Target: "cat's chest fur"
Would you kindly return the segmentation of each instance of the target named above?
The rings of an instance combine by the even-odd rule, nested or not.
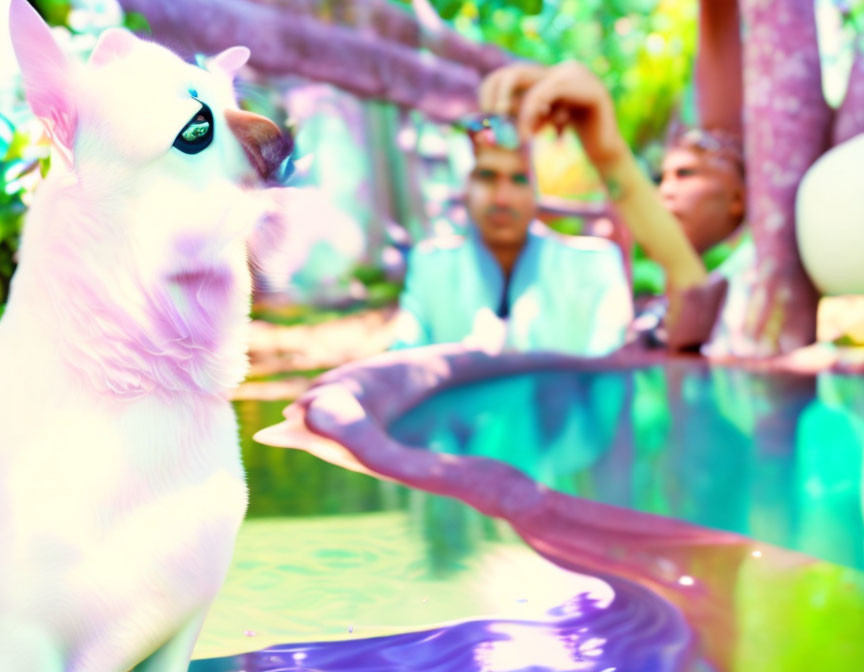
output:
[[[74,378],[56,377],[51,390],[38,389],[31,376],[14,379],[16,393],[2,400],[14,421],[0,425],[0,445],[14,442],[15,451],[0,450],[4,481],[3,498],[15,508],[0,504],[0,528],[4,541],[0,559],[0,606],[26,620],[51,624],[55,638],[80,646],[81,656],[99,656],[102,633],[110,632],[116,615],[122,613],[131,625],[127,650],[140,650],[142,641],[157,641],[216,594],[229,564],[235,535],[245,513],[247,494],[239,453],[236,421],[229,402],[216,399],[168,403],[153,397],[135,401],[105,401],[74,385]],[[59,599],[65,609],[55,608]]]

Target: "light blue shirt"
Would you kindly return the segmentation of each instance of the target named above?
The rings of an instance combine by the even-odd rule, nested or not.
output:
[[[535,222],[529,231],[526,243],[513,269],[507,293],[509,317],[503,319],[496,316],[506,284],[502,269],[473,226],[468,235],[428,240],[415,247],[410,254],[405,289],[401,297],[395,348],[455,342],[491,350],[552,350],[587,356],[602,356],[623,345],[633,314],[631,295],[619,247],[601,238],[562,236]]]
[[[703,345],[701,349],[702,354],[708,356],[725,356],[748,353],[752,350],[751,340],[745,328],[750,299],[753,294],[756,281],[756,257],[755,244],[749,231],[745,230],[736,248],[726,260],[712,272],[727,278],[728,286],[726,297],[716,321],[709,342]]]

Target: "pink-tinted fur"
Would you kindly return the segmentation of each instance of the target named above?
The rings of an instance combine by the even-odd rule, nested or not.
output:
[[[51,323],[44,325],[56,333],[65,359],[97,393],[105,391],[126,398],[155,392],[169,399],[179,393],[197,392],[224,395],[243,379],[246,358],[224,349],[242,341],[249,304],[249,280],[234,273],[224,260],[208,258],[198,259],[201,245],[179,235],[173,252],[182,262],[175,274],[166,276],[163,283],[147,287],[142,279],[129,278],[130,301],[144,301],[146,321],[130,314],[125,304],[106,293],[103,265],[109,260],[87,257],[90,250],[87,239],[102,235],[91,212],[97,208],[73,185],[54,189],[46,184],[55,203],[62,203],[62,215],[65,229],[63,236],[50,236],[38,262],[45,266],[33,270],[39,286],[31,288],[46,301],[41,305]],[[22,274],[29,272],[29,259],[25,249]]]
[[[27,219],[9,303],[0,324],[0,613],[0,672],[185,672],[199,629],[226,573],[247,500],[235,417],[227,396],[246,371],[245,335],[251,293],[245,246],[258,221],[274,208],[248,186],[259,178],[245,155],[261,156],[275,147],[272,122],[236,113],[231,78],[249,55],[241,46],[224,51],[203,69],[186,64],[166,50],[118,30],[106,32],[86,65],[69,61],[55,44],[47,27],[24,0],[11,0],[10,24],[29,102],[52,138],[52,170],[38,189]],[[212,111],[215,131],[211,145],[193,156],[171,147],[175,137],[205,101]],[[259,135],[246,127],[235,137],[226,115],[269,132],[270,147],[247,146]]]

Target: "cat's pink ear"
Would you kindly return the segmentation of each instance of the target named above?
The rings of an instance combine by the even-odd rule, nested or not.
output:
[[[218,69],[233,79],[236,74],[247,62],[250,56],[250,50],[242,46],[235,46],[227,49],[207,60],[207,69],[211,71]]]
[[[54,39],[48,26],[26,0],[10,0],[9,25],[13,46],[21,71],[26,97],[36,117],[40,119],[58,151],[68,164],[72,166],[72,154],[77,124],[77,113],[71,88],[71,65]]]
[[[138,39],[130,31],[120,28],[110,28],[102,33],[98,41],[89,58],[89,63],[93,65],[100,66],[105,64],[130,52],[134,47]]]

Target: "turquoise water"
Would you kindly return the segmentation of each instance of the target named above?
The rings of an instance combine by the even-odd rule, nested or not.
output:
[[[864,524],[862,520],[862,449],[864,437],[864,379],[824,374],[820,379],[719,368],[689,366],[600,373],[546,372],[494,379],[443,391],[414,408],[391,426],[391,434],[405,444],[456,454],[482,455],[505,461],[553,489],[614,505],[678,518],[706,527],[729,531],[859,569],[864,568]]]
[[[244,401],[235,403],[242,429],[241,442],[250,490],[249,514],[239,534],[231,569],[197,642],[193,671],[224,672],[287,669],[353,670],[447,670],[516,669],[501,661],[522,661],[542,670],[568,670],[566,651],[596,650],[585,659],[584,670],[606,669],[622,656],[667,659],[670,663],[649,669],[674,669],[691,656],[692,634],[675,607],[630,581],[568,571],[544,559],[525,544],[504,521],[488,518],[460,502],[345,470],[302,452],[261,446],[250,439],[255,428],[278,421],[285,403]],[[478,655],[500,662],[493,668],[473,662]],[[651,624],[647,639],[633,629]],[[277,645],[278,651],[260,651]]]
[[[598,374],[548,372],[491,380],[441,392],[413,409],[390,428],[395,436],[419,449],[490,456],[509,462],[550,487],[612,504],[680,518],[705,526],[745,533],[766,543],[742,547],[710,545],[693,557],[678,596],[658,589],[652,576],[675,570],[680,555],[646,567],[644,577],[569,571],[544,559],[520,540],[506,522],[488,518],[461,503],[332,466],[304,452],[266,447],[251,442],[253,431],[280,421],[284,402],[237,402],[250,490],[249,518],[241,530],[232,567],[198,641],[192,672],[261,672],[277,670],[472,671],[609,669],[738,672],[802,672],[814,669],[849,672],[864,658],[864,574],[853,568],[861,567],[861,393],[858,379],[828,376],[820,380],[729,371],[673,368]],[[768,544],[801,550],[829,562],[789,554]]]

